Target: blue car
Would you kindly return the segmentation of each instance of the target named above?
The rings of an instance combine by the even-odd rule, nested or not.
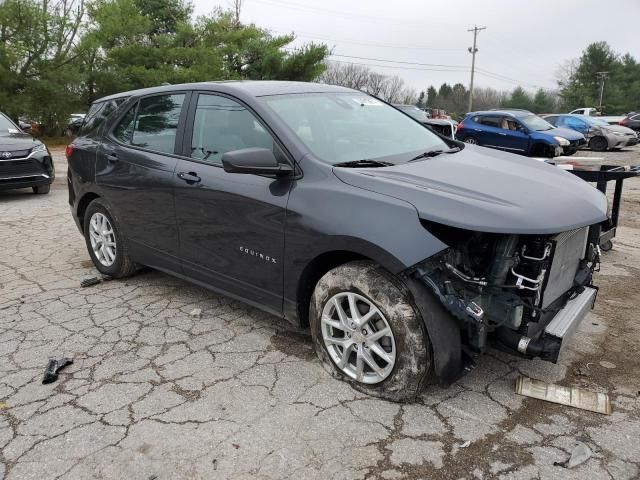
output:
[[[573,155],[582,145],[586,144],[585,137],[580,133],[570,129],[556,127],[531,112],[524,110],[491,110],[468,113],[458,127],[456,133],[456,138],[466,143],[479,145],[528,156],[543,157],[550,158],[561,155]]]

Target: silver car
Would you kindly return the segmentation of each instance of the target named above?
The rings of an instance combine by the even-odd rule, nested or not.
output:
[[[598,151],[603,151],[621,148],[634,145],[638,143],[638,136],[632,129],[618,125],[610,125],[605,121],[599,118],[572,114],[557,114],[543,116],[547,121],[555,126],[569,128],[584,134],[587,139],[588,145],[591,150]]]

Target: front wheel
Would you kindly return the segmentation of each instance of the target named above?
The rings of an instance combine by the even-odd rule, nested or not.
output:
[[[42,185],[33,187],[32,188],[33,193],[38,194],[48,194],[50,191],[50,185]]]
[[[477,145],[479,144],[477,139],[475,137],[469,136],[463,140],[463,142],[468,144]]]
[[[415,399],[426,383],[431,365],[431,348],[422,318],[414,305],[409,291],[400,280],[375,263],[366,261],[358,261],[345,264],[330,271],[321,278],[315,288],[310,308],[310,324],[315,350],[324,366],[333,376],[349,382],[357,389],[371,395],[395,401],[407,401]]]
[[[608,147],[608,143],[606,139],[603,137],[593,137],[589,142],[589,148],[594,151],[601,152],[606,151]]]
[[[102,274],[117,278],[129,276],[137,270],[137,266],[129,255],[127,243],[106,203],[99,199],[95,199],[88,205],[84,218],[84,232],[86,244],[91,258],[95,266]]]

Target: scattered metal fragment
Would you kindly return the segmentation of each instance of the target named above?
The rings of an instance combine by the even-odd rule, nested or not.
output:
[[[200,308],[196,308],[192,310],[189,315],[192,317],[196,318],[200,318],[202,313],[202,311]]]
[[[552,384],[528,378],[529,377],[519,376],[516,382],[515,391],[517,394],[568,406],[572,407],[604,414],[611,414],[612,410],[610,401],[607,394],[589,391],[575,387],[566,387]]]
[[[571,454],[570,458],[564,462],[554,462],[554,466],[561,466],[567,468],[574,468],[586,462],[592,455],[592,451],[586,444],[578,441]]]
[[[600,364],[603,368],[612,369],[616,368],[616,364],[613,363],[608,361],[601,361]]]
[[[589,366],[582,366],[577,368],[576,367],[575,373],[576,375],[581,376],[586,376],[584,377],[590,376],[590,371],[588,367]]]
[[[470,446],[471,442],[472,441],[468,440],[467,441],[459,445],[460,448],[468,448],[466,447]]]
[[[62,369],[68,365],[73,363],[73,359],[64,357],[60,359],[49,359],[42,382],[44,384],[48,384],[56,381],[58,377],[58,372]]]
[[[240,445],[235,443],[232,443],[232,445],[235,449],[239,449],[240,447]]]
[[[100,283],[102,281],[97,277],[87,277],[82,280],[80,284],[81,287],[84,288],[95,285]]]

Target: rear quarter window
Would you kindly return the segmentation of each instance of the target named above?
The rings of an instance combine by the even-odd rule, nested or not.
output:
[[[95,102],[90,108],[86,116],[83,124],[79,132],[79,136],[92,136],[98,134],[102,125],[103,125],[105,120],[118,106],[124,102],[125,98],[120,98],[99,102]]]

